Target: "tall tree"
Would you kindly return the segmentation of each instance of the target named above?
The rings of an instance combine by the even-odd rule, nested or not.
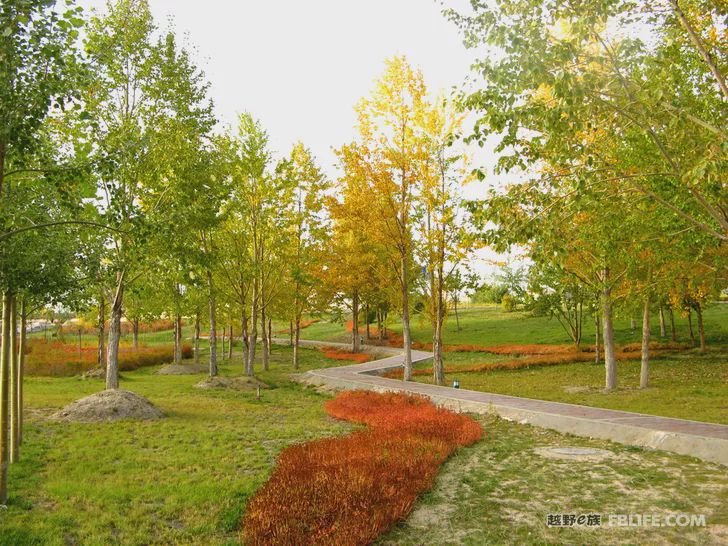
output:
[[[451,103],[439,99],[424,117],[422,125],[426,146],[419,201],[415,205],[416,217],[419,221],[418,240],[419,255],[425,267],[428,279],[425,284],[429,302],[428,308],[433,330],[433,360],[434,380],[437,385],[444,385],[443,338],[444,321],[447,310],[447,288],[450,277],[467,255],[473,243],[465,228],[463,215],[461,186],[468,181],[467,159],[463,152],[453,147],[454,140],[461,129],[463,115],[455,111]]]
[[[422,128],[429,108],[425,83],[421,72],[412,67],[403,56],[387,59],[384,74],[375,84],[370,96],[362,100],[357,108],[363,165],[368,172],[368,181],[376,199],[372,199],[372,205],[376,207],[383,220],[381,233],[376,234],[384,243],[398,279],[405,355],[404,364],[404,380],[411,380],[412,370],[410,316],[410,300],[411,282],[415,273],[412,269],[412,222],[413,202],[417,197],[419,185],[424,170],[427,148]]]
[[[728,207],[724,190],[726,126],[725,72],[728,62],[725,34],[720,27],[727,13],[722,2],[706,1],[653,0],[646,2],[588,0],[578,3],[560,0],[545,5],[537,1],[498,0],[488,3],[473,3],[474,13],[462,15],[448,9],[448,15],[463,28],[468,46],[487,45],[494,54],[475,65],[484,82],[480,89],[464,97],[464,106],[480,115],[470,138],[481,143],[491,134],[501,135],[496,150],[501,153],[500,166],[505,169],[533,166],[546,159],[562,169],[554,176],[575,175],[610,193],[616,180],[631,190],[626,205],[633,206],[643,198],[651,199],[673,218],[685,222],[719,240],[728,240]],[[613,141],[617,154],[602,155],[590,149],[600,143],[584,137],[601,128],[601,138]],[[639,38],[649,33],[650,41]]]
[[[199,137],[211,124],[210,107],[206,100],[206,84],[184,50],[178,48],[172,34],[168,32],[160,41],[153,40],[156,28],[146,0],[121,0],[108,4],[108,13],[92,18],[88,30],[87,48],[96,76],[86,101],[91,120],[89,132],[93,139],[101,189],[103,218],[116,229],[109,245],[116,280],[111,300],[106,388],[118,389],[118,351],[125,290],[144,272],[145,263],[150,257],[150,240],[164,232],[161,226],[177,218],[170,217],[166,190],[181,178],[176,166],[189,164],[182,159],[199,145]],[[180,195],[170,190],[169,195]]]
[[[293,190],[293,198],[289,212],[292,231],[288,246],[284,251],[288,265],[290,289],[288,300],[292,308],[290,314],[293,325],[293,366],[296,370],[299,365],[299,345],[302,315],[319,307],[321,290],[320,285],[325,243],[328,233],[329,224],[325,215],[325,195],[330,186],[325,176],[317,165],[311,151],[298,141],[294,146],[289,157],[279,165],[279,175],[286,179]]]
[[[251,271],[252,279],[249,304],[250,310],[250,323],[248,331],[246,374],[253,377],[258,335],[258,325],[261,318],[261,308],[265,298],[261,293],[266,274],[265,261],[266,251],[270,252],[271,248],[266,248],[266,239],[270,225],[270,216],[275,210],[276,187],[269,170],[271,159],[271,153],[268,148],[268,135],[259,122],[249,114],[243,114],[240,118],[237,137],[234,141],[236,157],[233,166],[233,195],[248,226],[249,241],[247,246],[250,256]]]

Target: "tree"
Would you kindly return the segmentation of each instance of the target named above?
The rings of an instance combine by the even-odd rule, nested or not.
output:
[[[401,310],[405,355],[404,362],[404,380],[411,380],[412,369],[410,321],[410,284],[414,273],[411,266],[412,256],[412,209],[425,164],[427,142],[423,134],[422,127],[429,108],[424,80],[421,72],[411,67],[403,56],[387,60],[384,75],[376,82],[369,98],[363,99],[357,107],[361,145],[359,149],[362,168],[366,171],[372,194],[371,206],[375,207],[383,220],[381,233],[373,233],[382,241],[397,276],[400,292],[399,306]]]
[[[728,240],[728,210],[721,181],[725,178],[726,162],[722,150],[726,142],[725,71],[728,53],[719,23],[725,16],[725,7],[719,2],[686,2],[681,5],[675,0],[638,3],[623,0],[605,3],[596,0],[576,3],[559,0],[545,6],[536,1],[501,0],[474,4],[474,14],[460,15],[449,9],[448,16],[464,29],[467,45],[485,44],[503,53],[478,62],[476,71],[484,77],[484,86],[464,98],[464,105],[480,115],[469,138],[482,143],[489,134],[499,134],[500,167],[504,169],[523,168],[547,161],[559,167],[550,177],[557,183],[561,176],[576,176],[610,195],[615,184],[629,190],[626,206],[634,206],[644,197],[659,205],[673,220],[688,224],[719,240]],[[598,153],[604,139],[612,142],[616,152],[606,156]],[[640,40],[636,27],[651,33],[653,44]],[[589,138],[599,128],[599,139]]]
[[[425,142],[425,157],[420,195],[415,207],[420,226],[418,247],[428,278],[426,283],[429,303],[428,309],[433,329],[433,358],[434,382],[439,385],[444,385],[443,338],[444,319],[447,311],[446,289],[453,273],[466,257],[473,243],[464,225],[460,187],[468,181],[467,160],[463,154],[452,147],[454,137],[461,131],[462,115],[456,112],[452,106],[440,98],[424,117],[423,128]]]
[[[250,293],[250,323],[248,331],[246,374],[253,377],[258,333],[258,322],[263,316],[261,310],[265,303],[265,279],[270,270],[265,265],[266,253],[273,250],[265,248],[271,224],[271,218],[277,211],[276,200],[279,196],[277,182],[269,173],[269,165],[271,161],[271,153],[268,148],[268,134],[250,114],[243,114],[240,118],[237,137],[234,141],[235,158],[233,166],[233,199],[237,206],[242,219],[248,223],[248,240],[245,247],[249,253],[250,274],[252,279]]]
[[[555,317],[574,344],[576,351],[580,350],[582,339],[584,310],[589,306],[591,293],[576,276],[568,272],[558,263],[547,262],[538,264],[529,270],[528,289],[531,300],[530,306],[533,313],[537,315]]]
[[[89,24],[87,48],[96,77],[86,99],[90,120],[88,132],[92,138],[103,200],[102,208],[104,221],[116,228],[110,242],[110,255],[116,279],[111,302],[106,385],[108,389],[118,388],[118,352],[124,295],[129,286],[144,273],[145,263],[149,258],[150,239],[164,233],[164,221],[175,224],[176,217],[170,217],[166,189],[185,176],[176,169],[187,167],[186,154],[198,152],[201,135],[212,125],[210,106],[205,97],[207,86],[183,49],[179,50],[171,32],[155,43],[153,36],[156,29],[146,0],[121,0],[108,6],[108,15],[94,17]],[[172,191],[168,195],[180,195]]]
[[[378,209],[371,206],[373,196],[369,182],[370,164],[365,163],[365,150],[356,144],[341,147],[337,152],[344,175],[337,182],[339,193],[339,199],[330,199],[329,208],[333,223],[330,239],[327,249],[326,268],[322,271],[324,282],[333,292],[328,299],[333,301],[339,306],[350,307],[352,314],[352,352],[360,352],[360,305],[362,296],[367,290],[379,285],[382,269],[380,265],[383,257],[387,255],[378,237],[373,235],[384,229]],[[391,271],[391,261],[386,264]]]
[[[330,185],[324,174],[316,164],[312,153],[299,142],[294,145],[289,158],[278,166],[278,175],[287,180],[287,185],[293,188],[292,208],[289,212],[293,231],[288,247],[283,249],[287,264],[291,292],[289,301],[292,308],[290,315],[293,323],[293,367],[298,370],[299,362],[298,352],[302,314],[321,308],[321,283],[325,243],[330,225],[325,216],[325,195]]]
[[[77,86],[85,74],[77,47],[78,29],[83,23],[80,9],[69,3],[63,11],[56,10],[52,1],[10,1],[0,5],[0,184],[0,285],[3,295],[2,357],[0,361],[0,505],[7,502],[7,465],[18,460],[22,437],[24,320],[28,295],[58,295],[67,284],[58,281],[75,260],[69,258],[68,233],[58,235],[52,245],[38,236],[40,231],[61,225],[84,224],[79,216],[79,185],[74,178],[75,170],[65,162],[68,149],[55,146],[48,117],[60,117],[66,108],[79,109]],[[19,314],[21,331],[19,341],[17,331]],[[46,275],[40,290],[37,280]]]

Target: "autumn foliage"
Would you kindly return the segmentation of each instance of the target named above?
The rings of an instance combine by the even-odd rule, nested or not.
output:
[[[29,342],[25,357],[25,373],[29,375],[44,376],[70,376],[79,374],[92,369],[97,365],[97,349],[96,345],[79,347],[75,344],[63,343],[57,341],[33,340]],[[140,345],[136,351],[131,345],[120,345],[119,354],[119,370],[124,371],[130,371],[143,367],[167,363],[172,361],[174,357],[174,345],[152,346]],[[182,358],[192,358],[192,347],[188,344],[184,344],[182,348]]]
[[[484,372],[496,370],[508,370],[575,363],[580,362],[593,362],[595,358],[594,349],[586,348],[582,351],[576,351],[572,345],[504,345],[485,347],[477,350],[478,346],[458,346],[447,346],[458,347],[460,352],[468,352],[470,347],[476,347],[469,351],[508,355],[528,355],[521,358],[515,358],[499,362],[490,362],[470,365],[445,368],[445,373],[461,373]],[[632,360],[638,357],[642,347],[638,342],[621,346],[615,353],[616,360],[621,361]],[[650,343],[651,357],[658,358],[666,351],[682,350],[690,347],[686,344],[674,343]],[[413,370],[413,376],[426,376],[434,374],[432,368]],[[389,378],[401,378],[402,370],[390,370],[383,375]],[[452,352],[447,347],[446,352]]]
[[[479,424],[468,417],[437,407],[423,397],[392,393],[381,394],[364,391],[347,391],[326,403],[326,410],[331,416],[369,426],[343,437],[322,439],[290,447],[282,452],[272,477],[248,504],[241,538],[245,544],[302,546],[309,544],[354,545],[370,543],[410,512],[418,495],[430,488],[440,465],[458,447],[472,444],[482,437],[483,431]]]
[[[354,353],[344,350],[332,347],[324,347],[320,349],[326,358],[337,360],[342,360],[351,361],[357,363],[362,363],[370,361],[373,357],[371,355],[364,353]]]

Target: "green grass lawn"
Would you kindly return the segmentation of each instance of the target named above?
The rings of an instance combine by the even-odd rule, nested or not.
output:
[[[110,424],[71,424],[49,422],[42,417],[74,400],[102,389],[103,381],[72,378],[27,378],[26,396],[29,419],[20,463],[11,466],[9,475],[11,495],[8,511],[0,511],[0,544],[16,546],[26,544],[214,544],[237,543],[237,528],[247,498],[267,479],[279,450],[292,443],[343,432],[351,427],[327,417],[323,409],[324,396],[290,381],[287,376],[292,372],[289,348],[275,347],[271,372],[260,372],[259,378],[275,388],[264,390],[260,402],[252,392],[206,391],[191,387],[205,376],[156,376],[156,366],[122,374],[121,387],[146,396],[168,415],[157,422],[125,422]],[[303,350],[301,361],[302,370],[340,363],[324,359],[319,350]],[[239,375],[243,365],[236,361],[222,365],[222,375]]]
[[[290,348],[275,347],[271,370],[258,376],[270,386],[258,402],[253,393],[197,390],[191,386],[204,376],[156,376],[156,366],[122,374],[121,386],[146,396],[166,412],[167,418],[156,422],[125,422],[106,424],[74,424],[50,422],[45,418],[51,411],[103,387],[101,381],[72,378],[27,378],[28,419],[22,461],[10,467],[11,499],[7,510],[0,511],[0,545],[123,544],[235,544],[246,500],[267,480],[280,450],[290,444],[350,430],[352,426],[327,417],[322,406],[328,396],[290,381]],[[566,436],[491,418],[481,418],[486,432],[485,440],[456,454],[444,467],[433,490],[418,502],[412,517],[381,539],[381,544],[454,544],[657,543],[706,544],[715,525],[728,523],[725,469],[684,457]],[[707,514],[709,527],[697,529],[559,530],[545,527],[546,513],[552,512],[644,513],[682,511]],[[605,463],[574,463],[543,459],[532,451],[535,447],[550,445],[590,445],[612,449],[616,457]],[[302,349],[301,370],[341,364],[324,358],[319,351]],[[223,375],[238,375],[242,367],[237,352],[233,361],[222,364]]]
[[[480,305],[459,309],[457,321],[453,310],[449,311],[445,322],[444,343],[454,345],[464,344],[493,345],[510,343],[517,344],[569,344],[571,340],[555,318],[536,317],[527,312],[506,312],[497,306]],[[728,304],[713,304],[704,311],[704,322],[708,343],[728,343]],[[351,334],[346,332],[343,324],[322,320],[301,331],[302,339],[349,342]],[[637,329],[632,332],[629,316],[617,316],[615,322],[615,340],[620,344],[641,341],[641,318],[635,314]],[[427,343],[432,341],[432,331],[426,317],[421,314],[414,314],[411,321],[413,341]],[[674,314],[678,339],[684,342],[689,341],[688,318]],[[591,317],[585,316],[583,327],[583,344],[593,344],[595,328]],[[659,341],[659,322],[656,314],[652,318],[652,337]],[[392,315],[390,327],[393,331],[401,332],[401,324],[396,316]],[[669,319],[666,314],[667,332],[666,341],[670,339]],[[693,313],[694,332],[697,337],[696,317]],[[363,325],[360,331],[364,333]]]
[[[448,373],[446,378],[448,383],[457,378],[461,388],[538,399],[548,400],[695,420],[728,424],[728,348],[713,348],[703,355],[696,350],[679,353],[668,353],[664,357],[651,360],[650,389],[639,390],[640,360],[617,362],[619,388],[613,392],[604,392],[604,366],[591,363],[577,363],[510,370],[496,370],[485,372]],[[506,357],[481,353],[445,353],[445,366],[454,367],[511,359]],[[416,381],[433,382],[429,376],[415,376]],[[430,361],[416,365],[421,368],[432,366]]]

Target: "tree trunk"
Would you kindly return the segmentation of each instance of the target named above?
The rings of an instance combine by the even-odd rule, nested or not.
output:
[[[223,325],[222,334],[222,354],[221,352],[222,360],[224,361],[226,357],[227,352],[226,351],[226,335],[227,331],[225,327]]]
[[[138,351],[139,345],[139,318],[134,318],[132,322],[133,332],[133,346],[135,351]]]
[[[263,306],[260,313],[261,321],[262,352],[263,370],[268,371],[269,369],[269,340],[267,330],[267,320],[265,311],[265,307]]]
[[[300,316],[297,316],[295,322],[295,328],[293,346],[293,365],[294,369],[299,369],[299,353],[300,329]]]
[[[643,308],[642,335],[641,360],[640,381],[640,388],[643,389],[649,387],[649,353],[650,331],[650,300],[649,296],[646,296]]]
[[[354,289],[352,300],[352,352],[356,353],[360,352],[359,323],[359,301],[358,290]]]
[[[575,314],[574,321],[573,334],[573,338],[575,346],[575,351],[580,353],[581,349],[581,345],[583,328],[583,305],[580,303],[576,303],[574,310]]]
[[[699,338],[700,346],[700,352],[705,352],[706,348],[705,332],[704,329],[702,308],[700,304],[696,304],[696,310],[698,329]]]
[[[693,328],[692,321],[692,309],[688,307],[688,313],[689,333],[692,347],[696,347],[696,341]]]
[[[248,358],[247,362],[246,375],[250,376],[254,376],[254,367],[256,350],[257,336],[257,326],[259,313],[258,304],[258,297],[259,299],[257,272],[253,284],[251,310],[250,324],[248,344]]]
[[[366,339],[369,340],[371,339],[370,332],[369,309],[369,304],[367,303],[365,307],[365,315]]]
[[[8,496],[7,491],[7,471],[9,455],[9,424],[10,354],[10,320],[11,296],[9,292],[5,292],[3,296],[2,325],[2,347],[0,361],[0,505],[6,505]]]
[[[439,264],[435,290],[435,326],[433,334],[433,372],[435,385],[445,385],[442,339],[442,334],[444,317],[443,278],[443,273],[442,264]]]
[[[112,303],[110,318],[106,373],[106,389],[117,389],[119,386],[119,345],[121,333],[121,327],[122,309],[124,289],[124,272],[117,273],[117,284],[116,289]],[[135,345],[136,343],[136,332],[135,334]]]
[[[609,276],[609,270],[605,268],[604,275],[605,286],[602,296],[603,318],[603,337],[605,358],[606,390],[614,390],[617,386],[616,360],[614,342],[613,319],[613,303],[611,297],[611,287],[608,286]]]
[[[195,316],[194,345],[194,360],[195,364],[199,364],[200,339],[200,314],[199,310],[197,310]]]
[[[17,412],[18,400],[18,390],[19,364],[18,360],[17,309],[17,298],[14,293],[11,300],[10,317],[10,394],[9,398],[10,410],[10,435],[9,446],[10,450],[9,461],[12,463],[19,461],[19,443],[18,439],[19,421],[19,417]]]
[[[402,318],[403,336],[404,364],[403,381],[410,381],[412,378],[412,366],[411,341],[409,304],[408,263],[407,257],[403,254],[401,260],[401,267],[402,277],[401,281],[402,295]]]
[[[5,166],[5,162],[7,150],[7,146],[6,142],[0,142],[0,197],[2,197],[4,182]],[[0,503],[1,504],[5,504],[4,503]]]
[[[233,353],[233,327],[232,322],[229,327],[229,340],[228,355],[228,359],[232,361]]]
[[[248,318],[245,311],[245,301],[241,302],[242,307],[241,318],[241,326],[242,348],[241,346],[242,353],[243,373],[247,374],[248,367],[249,347],[249,341]]]
[[[670,320],[671,330],[671,339],[673,342],[677,342],[677,336],[675,323],[674,319],[674,315],[672,307],[668,307]]]
[[[382,314],[381,308],[377,308],[377,333],[379,342],[383,342]]]
[[[18,352],[19,354],[19,361],[17,383],[17,391],[18,395],[17,402],[17,413],[19,421],[18,438],[19,445],[22,445],[23,437],[24,415],[24,380],[25,354],[27,345],[26,336],[27,317],[26,306],[26,301],[24,297],[21,301],[21,308],[20,339]]]
[[[99,300],[98,325],[98,345],[97,364],[98,368],[103,368],[106,362],[105,345],[105,297],[102,291]]]
[[[180,364],[182,355],[182,321],[181,317],[178,313],[175,317],[175,332],[174,355],[174,363],[178,365]]]
[[[630,326],[632,334],[635,334],[636,330],[636,322],[634,318],[635,317],[630,317]]]
[[[272,348],[273,344],[272,339],[272,319],[269,315],[268,320],[268,327],[267,331],[268,337],[268,350],[269,358],[272,353]]]
[[[599,315],[595,313],[595,363],[598,364],[600,363],[601,350],[600,345],[600,335],[601,321]]]
[[[218,375],[217,354],[217,334],[216,311],[216,299],[212,275],[211,271],[208,269],[207,274],[209,311],[209,320],[210,324],[209,339],[209,376],[214,377]]]
[[[664,307],[660,304],[659,310],[658,317],[659,315],[660,334],[660,338],[665,338],[666,336],[666,327],[664,313]]]

